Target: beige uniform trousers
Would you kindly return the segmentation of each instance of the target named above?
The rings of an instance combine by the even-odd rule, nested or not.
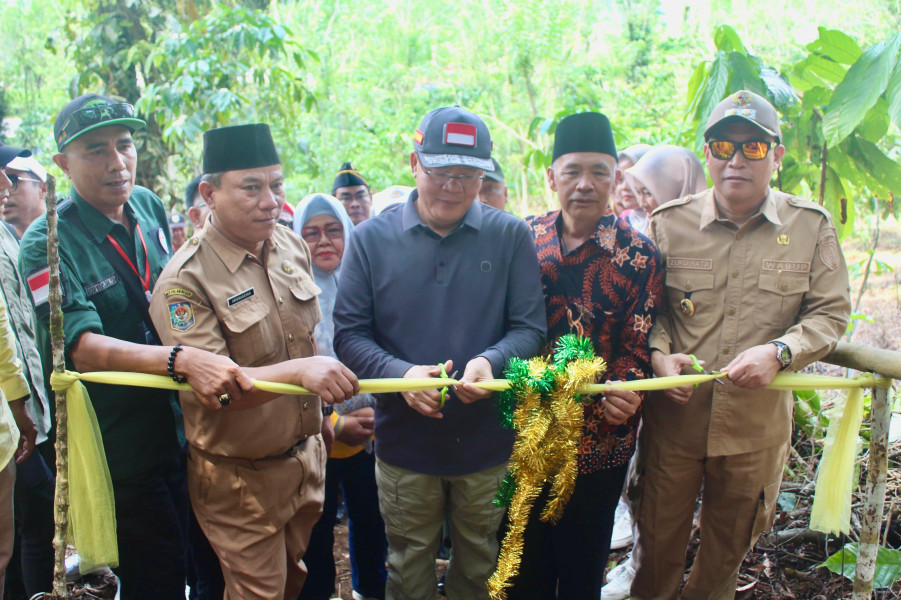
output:
[[[202,452],[191,446],[188,469],[190,498],[198,521],[220,560],[226,586],[224,600],[295,600],[303,586],[307,571],[302,561],[313,527],[321,515],[324,495],[325,447],[319,435],[308,439],[285,456],[254,461],[220,457]]]
[[[631,590],[631,600],[733,600],[740,566],[746,554],[755,544],[760,534],[771,527],[788,448],[787,444],[736,455],[700,457],[659,436],[643,434],[639,438],[636,469],[629,495],[637,500],[638,541],[633,555],[636,565],[636,574]],[[683,592],[679,595],[697,496],[703,485],[700,519],[701,544]]]

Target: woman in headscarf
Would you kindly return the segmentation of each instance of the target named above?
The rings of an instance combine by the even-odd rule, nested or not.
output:
[[[613,196],[613,207],[615,214],[623,218],[627,216],[629,211],[639,208],[636,199],[626,185],[624,179],[621,179],[614,189]],[[618,153],[617,167],[620,171],[624,171],[629,168],[635,165],[639,160],[652,146],[645,144],[637,144],[628,147]]]
[[[647,232],[650,215],[657,206],[674,199],[681,198],[707,189],[707,182],[703,167],[697,156],[689,150],[681,147],[667,145],[652,148],[645,153],[635,165],[625,170],[624,178],[626,186],[631,190],[637,200],[639,208],[647,216],[640,222],[630,222],[643,233]]]
[[[642,228],[636,227],[643,233],[647,233],[650,215],[656,207],[669,201],[700,192],[707,189],[707,182],[703,167],[696,155],[687,149],[675,146],[658,146],[650,149],[631,167],[625,170],[624,183],[632,192],[640,205],[633,215],[640,211],[644,216]],[[607,583],[602,589],[602,600],[623,600],[629,597],[631,584],[635,573],[631,553],[628,559],[607,574]],[[631,508],[625,500],[621,499],[616,511],[611,543],[611,548],[623,548],[634,542]]]
[[[374,424],[374,396],[361,394],[335,407],[330,415],[335,431],[335,440],[327,463],[323,515],[314,528],[304,561],[308,569],[308,575],[299,600],[327,600],[334,596],[336,571],[333,555],[334,529],[338,507],[339,486],[343,492],[349,519],[349,547],[354,597],[384,599],[386,575],[385,565],[387,544],[378,504],[372,436]],[[341,261],[353,228],[353,224],[341,203],[332,195],[317,193],[304,197],[295,210],[294,229],[308,244],[312,258],[312,269],[315,281],[322,291],[319,297],[322,319],[314,330],[319,355],[335,356],[333,344],[334,330],[333,313]]]

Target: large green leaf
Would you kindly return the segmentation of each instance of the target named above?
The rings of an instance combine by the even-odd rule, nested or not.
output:
[[[873,588],[889,588],[901,575],[901,551],[887,548],[880,546],[877,551],[876,564],[873,583]],[[820,566],[825,567],[834,573],[842,575],[851,581],[855,579],[858,550],[858,543],[854,542],[845,545],[842,549],[829,557]]]
[[[819,28],[819,38],[807,45],[807,49],[811,52],[825,55],[837,62],[847,65],[852,65],[861,56],[862,52],[857,43],[848,35],[840,31],[827,29],[821,26]]]
[[[714,36],[714,42],[718,50],[726,53],[733,52],[737,52],[746,53],[747,51],[739,36],[733,28],[727,25],[720,25],[717,29]]]
[[[884,98],[880,97],[867,113],[857,129],[858,133],[866,140],[876,143],[884,137],[888,130],[890,124],[890,120],[888,110],[888,104]]]
[[[789,108],[797,103],[798,98],[788,81],[776,70],[769,68],[764,68],[759,70],[759,76],[774,102],[775,107],[784,113]]]
[[[720,50],[712,63],[705,90],[699,103],[697,113],[698,128],[696,138],[696,145],[700,147],[703,143],[703,133],[706,128],[706,123],[713,109],[725,96],[729,76],[728,67],[728,60],[726,54]]]
[[[863,169],[872,178],[885,187],[895,196],[901,196],[901,165],[887,156],[874,144],[860,137],[853,139],[849,148],[852,157]]]
[[[746,89],[765,97],[766,91],[764,83],[761,79],[759,66],[753,59],[746,54],[739,52],[731,52],[728,56],[728,64],[730,69],[730,73],[728,85],[729,89],[735,91]]]
[[[867,49],[848,71],[841,83],[837,86],[824,116],[823,127],[827,142],[830,147],[838,144],[856,128],[879,97],[885,90],[897,62],[899,46],[901,48],[901,33],[896,35]]]
[[[823,206],[831,213],[833,222],[835,226],[840,239],[844,239],[851,230],[851,225],[848,221],[847,208],[848,200],[840,177],[835,170],[827,166],[825,182],[825,190]],[[845,211],[842,210],[842,201],[845,200]]]
[[[901,128],[901,60],[898,60],[895,67],[886,89],[886,96],[889,106],[888,111],[891,119],[900,130]]]

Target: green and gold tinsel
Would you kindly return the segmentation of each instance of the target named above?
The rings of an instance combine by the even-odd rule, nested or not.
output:
[[[557,523],[574,489],[578,468],[578,448],[583,422],[582,397],[577,392],[581,385],[594,382],[607,369],[604,360],[595,356],[590,340],[571,335],[559,338],[552,358],[539,357],[526,361],[516,358],[512,359],[505,373],[511,387],[502,393],[498,403],[499,419],[503,426],[517,430],[509,471],[499,488],[494,503],[508,508],[509,527],[503,541],[496,571],[488,581],[489,593],[493,600],[503,600],[511,580],[518,572],[522,554],[525,528],[532,508],[546,482],[550,484],[548,501],[540,517],[542,521]]]

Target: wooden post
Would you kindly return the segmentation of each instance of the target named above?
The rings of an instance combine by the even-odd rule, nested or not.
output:
[[[888,400],[888,389],[875,388],[873,392],[871,407],[871,430],[867,473],[866,496],[861,524],[857,561],[852,600],[871,600],[877,553],[879,547],[880,531],[883,518],[883,509],[885,500],[888,462],[887,455],[888,439],[891,411]]]
[[[53,540],[54,554],[54,563],[53,588],[49,598],[53,600],[68,600],[69,596],[66,580],[65,557],[67,541],[69,498],[68,485],[68,443],[66,398],[64,393],[56,392],[55,397],[56,421],[56,482],[54,506],[55,531]],[[65,371],[63,314],[61,308],[62,299],[59,266],[58,245],[59,247],[57,204],[55,195],[51,194],[47,196],[47,250],[49,273],[50,328],[53,368],[55,372],[61,373]]]

